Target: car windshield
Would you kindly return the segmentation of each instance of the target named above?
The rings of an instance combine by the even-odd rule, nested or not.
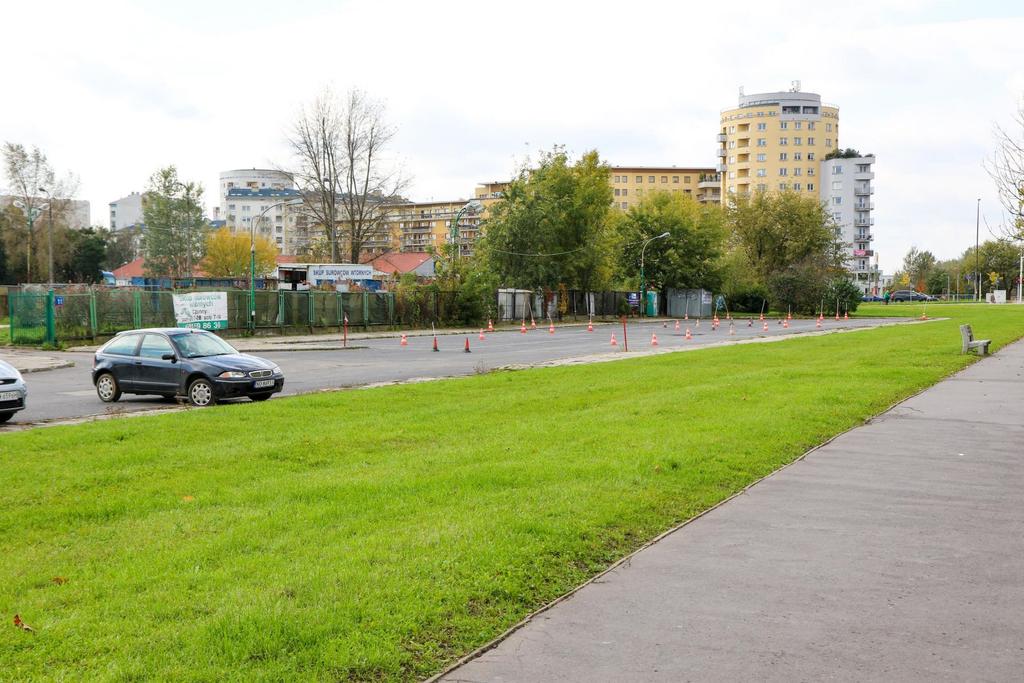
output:
[[[231,354],[238,353],[233,347],[215,335],[207,333],[187,333],[173,336],[173,342],[183,357],[192,358]]]

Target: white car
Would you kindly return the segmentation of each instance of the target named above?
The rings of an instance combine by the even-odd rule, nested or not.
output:
[[[7,362],[0,360],[0,424],[7,422],[14,414],[26,407],[27,391],[27,386],[19,371]]]

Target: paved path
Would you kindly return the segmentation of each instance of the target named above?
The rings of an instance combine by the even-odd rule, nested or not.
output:
[[[731,337],[725,324],[715,333],[706,319],[699,328],[691,321],[694,338],[688,341],[671,324],[665,329],[661,323],[629,324],[629,354],[621,353],[621,325],[595,326],[594,333],[588,333],[585,326],[563,326],[550,336],[545,327],[524,335],[512,331],[495,332],[482,341],[470,334],[472,353],[463,353],[464,336],[440,336],[438,353],[431,352],[432,340],[429,336],[409,337],[407,347],[400,346],[398,337],[360,339],[343,351],[335,337],[334,347],[323,347],[333,340],[324,336],[313,344],[299,343],[256,349],[238,344],[280,365],[286,376],[284,394],[298,394],[328,389],[427,378],[463,376],[501,367],[533,365],[583,357],[593,361],[595,355],[627,356],[650,352],[651,333],[658,333],[661,351],[695,348],[717,343],[786,336],[816,331],[813,320],[794,320],[788,329],[772,320],[767,331],[741,321]],[[172,408],[176,402],[152,397],[126,396],[114,404],[104,404],[97,398],[91,381],[92,353],[75,352],[57,355],[76,364],[71,368],[40,373],[29,377],[29,405],[8,424],[22,426],[48,421]],[[825,321],[824,330],[846,330],[894,323],[898,320],[857,318],[846,321]],[[618,333],[619,347],[609,347],[611,332]]]
[[[656,544],[523,627],[498,646],[442,679],[454,681],[916,680],[1021,680],[1024,675],[1024,342],[1018,342],[839,438]]]

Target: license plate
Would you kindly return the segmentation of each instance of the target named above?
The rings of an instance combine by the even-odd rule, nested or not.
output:
[[[272,378],[267,380],[258,380],[254,382],[254,388],[265,388],[274,386],[275,382]]]
[[[0,395],[0,401],[12,401],[21,399],[21,394],[18,392],[2,392]]]

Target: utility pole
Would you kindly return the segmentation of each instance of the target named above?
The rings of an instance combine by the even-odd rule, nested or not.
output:
[[[53,243],[52,239],[53,233],[53,198],[50,192],[45,188],[38,188],[39,192],[45,193],[49,201],[47,205],[48,213],[47,239],[48,259],[48,285],[52,288],[54,280],[53,273]]]

